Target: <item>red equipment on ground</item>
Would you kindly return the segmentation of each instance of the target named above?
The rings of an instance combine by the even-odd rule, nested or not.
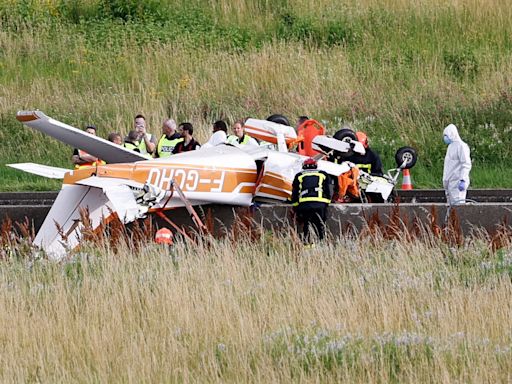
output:
[[[159,244],[169,244],[169,245],[173,244],[173,236],[172,231],[165,227],[158,230],[155,235],[155,242]]]

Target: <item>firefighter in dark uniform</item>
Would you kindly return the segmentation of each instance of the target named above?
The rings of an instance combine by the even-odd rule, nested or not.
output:
[[[327,213],[327,208],[331,201],[333,195],[337,193],[338,184],[325,172],[317,169],[317,161],[312,158],[308,158],[303,163],[303,170],[296,175],[293,182],[291,201],[298,219],[303,225],[303,240],[305,244],[311,244],[310,225],[312,225],[317,236],[321,241],[325,236],[325,224]]]
[[[364,132],[357,132],[356,135],[358,141],[362,143],[365,149],[366,153],[363,155],[356,153],[344,159],[345,161],[349,161],[355,163],[358,168],[372,175],[379,176],[383,176],[382,162],[377,152],[373,151],[369,146],[368,137]]]

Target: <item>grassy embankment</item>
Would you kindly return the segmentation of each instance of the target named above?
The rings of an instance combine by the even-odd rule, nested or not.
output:
[[[72,261],[61,264],[23,259],[0,262],[0,306],[2,365],[0,380],[6,382],[347,382],[355,383],[482,382],[510,382],[512,369],[511,248],[490,253],[486,241],[468,238],[465,247],[452,249],[436,238],[400,242],[376,237],[325,244],[305,253],[291,241],[273,236],[254,241],[244,239],[215,241],[208,247],[176,246],[170,251],[146,244],[141,248],[122,246],[116,254],[107,247],[85,247]]]
[[[0,4],[0,174],[2,190],[33,189],[56,189],[60,184],[6,169],[4,163],[32,161],[68,167],[71,149],[25,128],[14,119],[16,110],[37,108],[58,119],[79,127],[90,122],[98,125],[102,136],[113,130],[125,133],[130,129],[132,116],[140,111],[148,116],[152,133],[158,133],[160,121],[167,116],[194,122],[201,140],[207,138],[210,123],[218,118],[233,119],[245,116],[264,118],[271,113],[282,113],[293,117],[304,113],[326,122],[331,134],[344,123],[369,133],[374,147],[381,153],[386,167],[392,167],[394,149],[405,144],[418,148],[420,160],[412,174],[416,187],[439,187],[445,148],[441,138],[442,127],[452,122],[459,126],[463,137],[470,145],[474,162],[472,187],[512,187],[510,164],[512,152],[512,91],[511,87],[512,47],[512,5],[501,0],[484,0],[464,2],[435,0],[413,4],[408,1],[285,1],[121,1],[91,0],[79,2],[12,0]]]
[[[510,382],[512,369],[511,246],[491,254],[484,239],[467,239],[463,247],[452,249],[435,237],[402,242],[377,237],[333,242],[304,253],[289,239],[270,235],[259,240],[216,240],[208,247],[176,246],[168,252],[149,244],[143,247],[121,246],[116,254],[109,247],[84,246],[80,255],[62,264],[30,259],[28,250],[0,255],[13,257],[0,263],[0,338],[2,359],[1,382],[299,382]],[[292,115],[307,113],[330,122],[331,129],[343,121],[368,131],[390,166],[392,149],[410,142],[421,149],[422,160],[414,174],[423,186],[437,185],[444,147],[440,142],[440,130],[449,120],[458,123],[475,152],[475,185],[486,186],[485,167],[492,166],[493,185],[509,185],[496,177],[510,156],[510,9],[501,1],[458,2],[453,6],[435,0],[418,8],[405,1],[304,2],[268,1],[209,1],[168,5],[145,2],[145,22],[114,22],[111,16],[136,15],[141,5],[124,8],[115,0],[100,4],[117,4],[115,11],[90,0],[75,8],[54,1],[36,2],[13,0],[0,4],[1,162],[34,161],[65,166],[70,150],[24,128],[12,118],[18,108],[40,108],[55,117],[78,126],[91,121],[100,125],[103,135],[111,129],[126,131],[135,112],[146,112],[155,131],[160,119],[168,114],[196,123],[204,140],[210,120],[248,115],[263,117],[274,111]],[[45,184],[1,168],[2,188],[56,188],[58,184]],[[20,22],[21,16],[34,19],[29,27]]]

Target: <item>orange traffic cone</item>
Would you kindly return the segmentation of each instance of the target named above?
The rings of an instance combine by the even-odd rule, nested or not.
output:
[[[404,169],[403,172],[402,186],[401,189],[404,190],[413,190],[412,182],[411,181],[410,170],[408,169]]]
[[[155,242],[159,244],[169,244],[169,245],[173,244],[172,233],[169,229],[164,227],[158,230],[155,235]]]

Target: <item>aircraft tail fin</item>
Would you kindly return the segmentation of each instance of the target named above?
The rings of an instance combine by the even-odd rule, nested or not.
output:
[[[287,126],[269,121],[265,120],[251,119],[250,118],[245,122],[244,127],[245,132],[250,136],[273,144],[277,144],[280,152],[287,152],[287,147],[290,147],[297,143],[297,134],[293,127]]]
[[[33,163],[16,163],[14,164],[6,164],[6,166],[24,171],[25,172],[29,173],[48,178],[59,179],[63,179],[65,174],[71,170],[55,167]]]

